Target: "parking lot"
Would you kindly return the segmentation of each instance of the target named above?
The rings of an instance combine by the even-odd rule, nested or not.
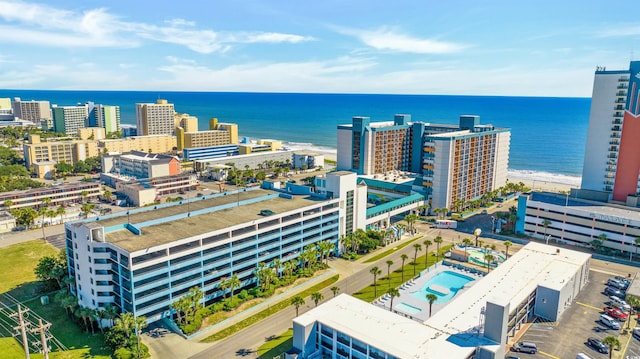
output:
[[[531,325],[528,331],[519,340],[536,343],[539,350],[537,354],[512,353],[521,358],[552,358],[571,359],[576,358],[577,353],[583,352],[592,358],[609,358],[609,354],[602,354],[586,344],[588,337],[595,337],[601,339],[607,336],[613,335],[618,337],[621,343],[621,351],[614,351],[613,358],[640,358],[640,341],[628,335],[621,335],[623,331],[627,327],[627,323],[621,323],[622,330],[614,330],[607,328],[599,322],[599,318],[609,298],[603,292],[607,280],[613,276],[591,270],[589,282],[581,292],[571,306],[562,315],[558,323],[538,322]],[[636,324],[636,315],[634,315],[629,327],[634,328]]]

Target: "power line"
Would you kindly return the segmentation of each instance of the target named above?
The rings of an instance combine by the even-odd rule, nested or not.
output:
[[[39,319],[39,323],[37,328],[30,329],[30,332],[34,333],[39,332],[40,334],[40,342],[35,342],[36,346],[41,344],[41,352],[44,356],[44,359],[49,359],[49,348],[47,342],[48,338],[47,336],[47,332],[51,325],[50,323],[43,324],[42,319]]]

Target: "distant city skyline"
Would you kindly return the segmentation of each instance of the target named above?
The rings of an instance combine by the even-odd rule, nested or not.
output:
[[[629,60],[640,59],[635,46],[640,38],[640,21],[635,14],[636,2],[631,0],[617,1],[614,6],[590,0],[519,2],[516,7],[508,0],[428,2],[402,1],[343,1],[303,2],[288,0],[273,2],[261,0],[238,2],[225,0],[212,2],[198,1],[167,2],[104,0],[81,2],[58,0],[45,2],[0,0],[0,89],[139,90],[415,94],[590,97],[596,65],[612,69],[627,69]]]

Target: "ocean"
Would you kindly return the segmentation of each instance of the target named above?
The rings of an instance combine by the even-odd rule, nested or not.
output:
[[[336,128],[338,124],[350,123],[353,116],[369,116],[373,122],[393,120],[394,114],[410,114],[413,121],[457,124],[459,116],[465,114],[479,115],[481,123],[511,129],[511,146],[509,168],[509,177],[580,185],[591,98],[569,98],[425,95],[327,94],[191,92],[150,91],[78,91],[0,90],[0,97],[19,97],[23,100],[48,100],[53,104],[64,106],[90,101],[107,105],[120,105],[122,124],[135,124],[135,104],[165,99],[174,104],[177,112],[190,114],[199,118],[199,130],[207,130],[209,118],[216,117],[219,121],[238,123],[240,137],[279,139],[292,149],[311,149],[336,153]]]

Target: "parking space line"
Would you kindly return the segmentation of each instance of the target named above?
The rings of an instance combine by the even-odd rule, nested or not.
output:
[[[544,352],[542,351],[538,351],[538,353],[539,353],[550,358],[555,359],[562,359],[560,358],[555,356]]]
[[[623,348],[622,353],[623,357],[625,355],[631,340],[632,336],[633,335],[629,335],[629,337],[627,339],[626,343]]]
[[[581,305],[585,307],[593,309],[598,311],[599,312],[603,311],[602,310],[602,308],[600,308],[584,303],[583,303],[576,301],[576,304]]]

